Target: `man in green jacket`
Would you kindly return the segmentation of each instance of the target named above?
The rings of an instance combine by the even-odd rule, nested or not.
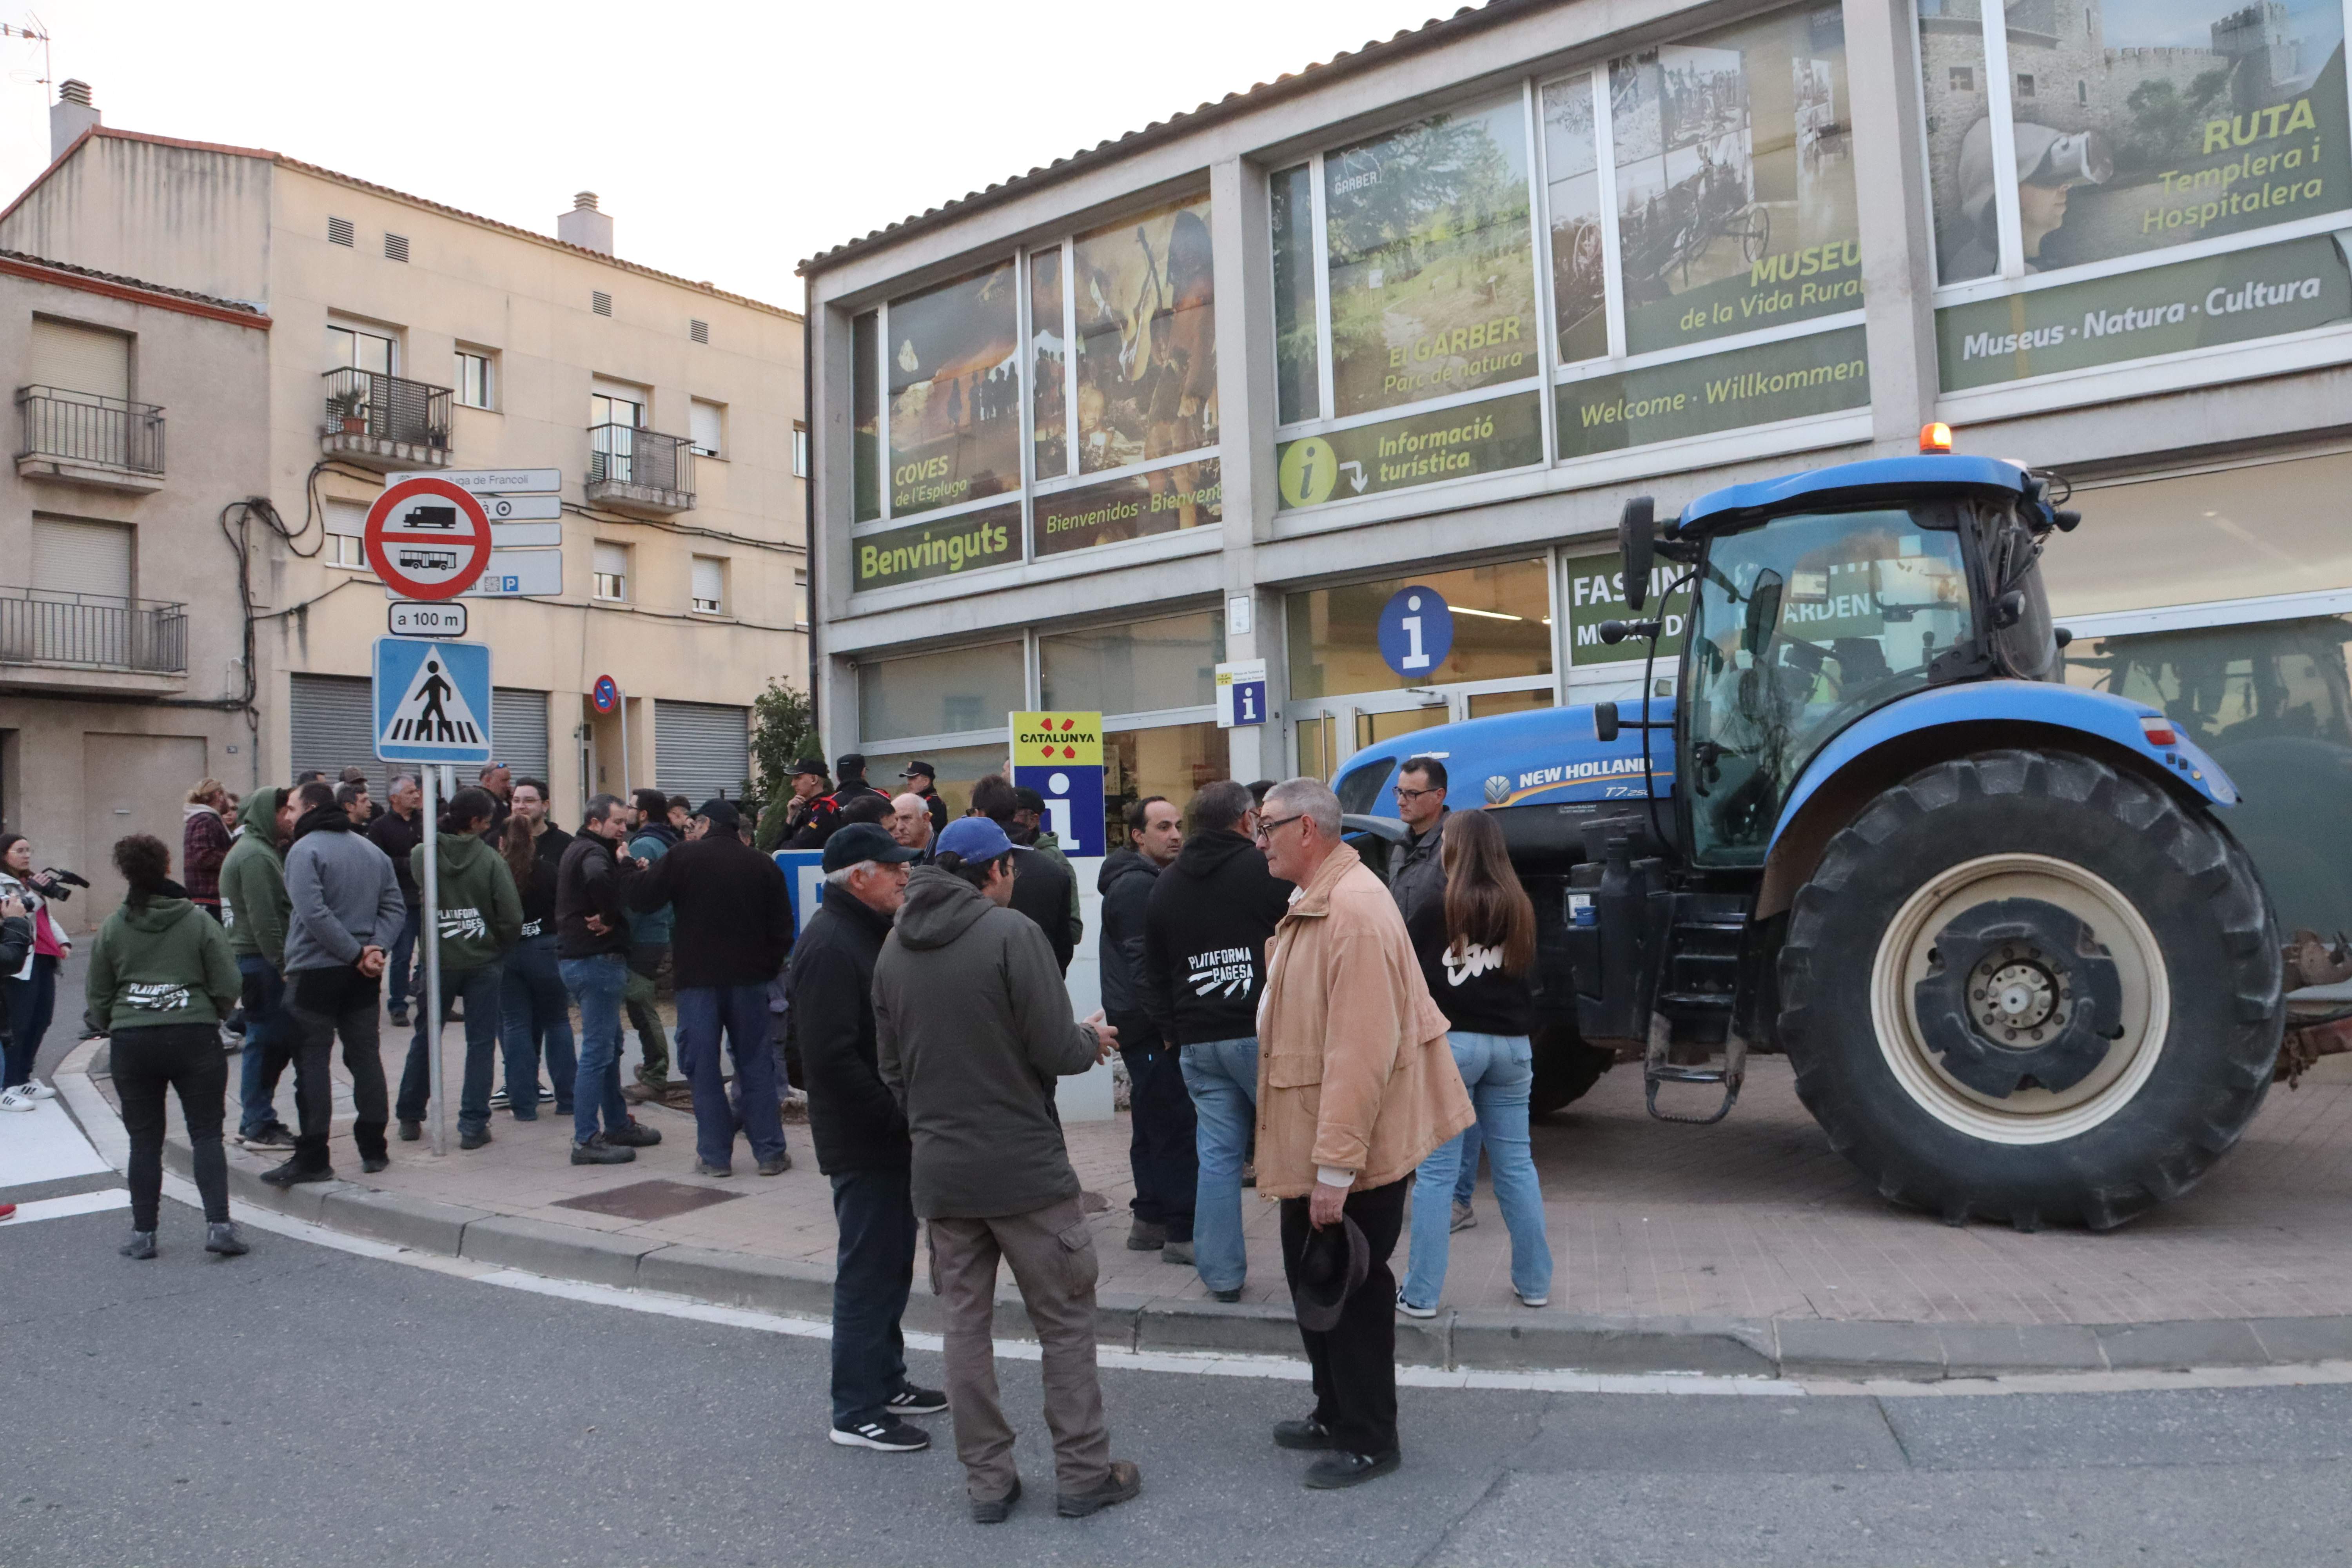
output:
[[[505,955],[520,939],[523,919],[519,891],[504,858],[484,840],[498,805],[488,792],[477,786],[457,791],[437,826],[437,922],[443,1017],[457,997],[464,999],[466,1053],[458,1110],[460,1148],[471,1152],[489,1143],[489,1100],[498,1050]],[[419,1139],[430,1089],[427,1031],[437,1047],[440,1031],[427,1006],[419,1006],[394,1110],[401,1141]],[[425,884],[426,844],[411,851],[412,873],[420,888]]]
[[[283,846],[291,834],[295,810],[290,791],[272,785],[253,792],[238,813],[241,830],[218,871],[222,918],[240,976],[246,1020],[237,1142],[249,1149],[291,1152],[295,1137],[275,1113],[275,1098],[281,1077],[292,1060],[295,1029],[285,1005],[283,950],[290,907],[284,879]]]

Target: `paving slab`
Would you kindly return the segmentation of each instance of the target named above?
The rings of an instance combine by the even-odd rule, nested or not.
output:
[[[2232,1320],[2199,1321],[2100,1325],[2096,1331],[2100,1347],[2110,1368],[2182,1372],[2190,1368],[2268,1364],[2271,1355],[2249,1322]]]
[[[661,1244],[648,1239],[604,1233],[534,1219],[493,1215],[465,1227],[461,1257],[541,1274],[625,1288],[636,1286],[638,1262],[645,1255],[659,1249]]]

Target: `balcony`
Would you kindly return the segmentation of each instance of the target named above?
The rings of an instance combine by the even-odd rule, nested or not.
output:
[[[449,465],[452,391],[375,372],[344,368],[326,373],[321,450],[326,456],[379,471],[443,468]]]
[[[31,385],[18,390],[21,439],[16,466],[21,478],[72,483],[132,494],[152,493],[164,484],[164,422],[161,407],[42,385]]]
[[[185,685],[188,624],[185,605],[0,585],[0,683],[10,688],[56,693],[169,693]]]
[[[695,507],[693,457],[688,439],[617,423],[590,426],[591,454],[584,499],[589,503],[625,513],[660,517],[688,511]]]

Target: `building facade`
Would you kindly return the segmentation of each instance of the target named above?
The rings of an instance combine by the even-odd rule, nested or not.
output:
[[[743,792],[751,706],[771,678],[806,679],[802,325],[795,313],[655,271],[614,255],[614,221],[583,192],[550,237],[267,153],[118,132],[71,95],[58,108],[57,162],[0,216],[0,245],[45,246],[65,258],[247,302],[268,315],[267,387],[232,438],[255,454],[257,507],[238,513],[249,568],[258,742],[240,765],[210,763],[235,788],[358,763],[380,782],[367,702],[373,642],[385,633],[386,595],[360,546],[364,516],[390,474],[557,469],[561,501],[501,541],[483,584],[467,597],[473,637],[494,650],[493,747],[517,775],[547,778],[562,817],[590,793],[650,784],[697,798]],[[200,608],[240,637],[235,591]],[[600,715],[590,695],[601,675],[618,684],[622,704]]]
[[[0,826],[31,837],[37,864],[78,870],[94,884],[58,909],[69,926],[85,930],[114,908],[120,886],[107,861],[112,841],[132,831],[156,834],[177,850],[186,793],[206,775],[245,780],[257,737],[247,721],[246,654],[236,614],[240,554],[221,526],[224,509],[267,488],[265,448],[251,437],[267,408],[271,320],[254,306],[14,254],[0,254],[0,363],[15,367],[16,458],[0,484]]]
[[[942,205],[806,262],[814,366],[818,680],[827,735],[877,755],[923,754],[962,781],[1003,759],[1009,710],[1102,708],[1114,746],[1108,793],[1182,795],[1206,776],[1330,775],[1361,745],[1452,719],[1639,694],[1642,646],[1598,640],[1623,601],[1611,531],[1626,496],[1654,492],[1664,515],[1716,486],[1912,448],[1924,422],[1948,421],[1965,448],[2060,470],[2087,521],[2045,558],[2074,680],[2160,702],[2242,777],[2250,803],[2232,824],[2256,851],[2287,923],[2352,927],[2352,853],[2308,849],[2309,822],[2352,806],[2347,394],[2352,394],[2352,198],[2341,5],[2214,2],[2187,31],[2171,0],[1918,0],[1691,5],[1662,0],[1496,0]],[[1216,730],[1213,665],[1265,658],[1273,722]],[[1383,658],[1382,616],[1404,592],[1436,597],[1451,637]]]

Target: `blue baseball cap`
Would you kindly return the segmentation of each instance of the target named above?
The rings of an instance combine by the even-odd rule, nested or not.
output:
[[[1013,845],[1001,826],[986,816],[968,816],[952,821],[940,836],[934,848],[935,854],[955,853],[965,864],[982,864],[997,860],[1009,851],[1026,852],[1022,846]]]

